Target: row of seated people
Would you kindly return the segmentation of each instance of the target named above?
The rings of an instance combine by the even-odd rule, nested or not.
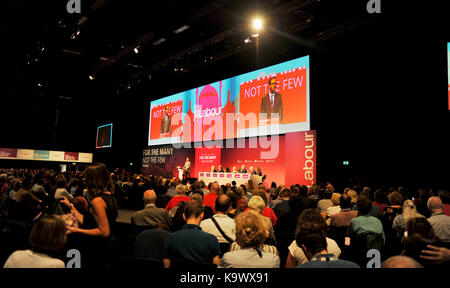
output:
[[[217,169],[213,164],[210,169],[210,172],[227,173],[249,173],[254,174],[259,176],[263,176],[262,173],[262,172],[259,166],[255,168],[251,166],[248,170],[245,165],[242,165],[240,169],[239,169],[235,166],[234,165],[231,171],[229,168],[230,167],[225,167],[224,169],[222,165],[218,165]]]
[[[176,189],[180,190],[180,195],[170,199],[169,202],[165,207],[166,209],[156,207],[156,193],[149,191],[144,194],[144,198],[147,207],[142,211],[140,211],[133,216],[133,221],[134,225],[130,227],[136,227],[141,226],[142,230],[147,230],[137,236],[135,240],[136,242],[132,253],[128,253],[132,251],[125,251],[125,253],[117,253],[117,255],[111,254],[114,256],[127,256],[133,255],[135,259],[140,255],[147,259],[155,259],[163,263],[168,267],[173,267],[174,263],[181,261],[179,260],[192,261],[202,263],[208,262],[217,264],[222,267],[253,267],[247,265],[253,265],[256,267],[274,267],[269,265],[275,265],[275,267],[295,267],[305,263],[314,258],[309,253],[305,253],[306,249],[302,245],[308,246],[303,243],[302,240],[297,239],[301,233],[302,229],[301,228],[305,222],[310,224],[316,221],[324,221],[319,226],[323,228],[323,233],[312,233],[319,240],[321,234],[331,236],[328,238],[325,237],[327,245],[327,253],[331,251],[335,258],[354,260],[353,262],[359,262],[350,257],[346,257],[345,252],[348,250],[346,246],[350,246],[353,249],[359,249],[360,255],[362,255],[361,250],[363,248],[377,248],[381,246],[376,246],[378,240],[377,235],[384,235],[378,231],[371,231],[373,235],[366,236],[365,225],[368,224],[361,220],[366,218],[370,220],[368,227],[377,225],[372,225],[378,217],[368,216],[372,208],[371,206],[367,214],[367,208],[372,201],[368,201],[367,197],[361,196],[357,201],[357,215],[350,222],[349,226],[355,226],[351,229],[347,228],[348,235],[350,238],[350,245],[345,245],[345,239],[344,241],[344,245],[338,244],[339,240],[333,241],[337,244],[335,245],[329,243],[332,235],[327,231],[329,226],[325,223],[326,216],[319,214],[320,208],[319,202],[328,199],[320,199],[315,207],[315,201],[310,200],[313,197],[302,197],[305,195],[298,195],[298,190],[300,189],[291,189],[297,192],[291,194],[288,188],[286,187],[279,189],[284,192],[279,194],[281,199],[277,199],[279,203],[276,203],[275,208],[279,205],[283,203],[284,205],[288,204],[289,210],[283,214],[284,213],[279,213],[279,217],[272,219],[264,217],[264,210],[268,211],[267,202],[265,191],[263,191],[257,195],[259,190],[254,190],[253,195],[248,202],[246,208],[244,204],[242,208],[237,206],[241,206],[234,203],[235,207],[231,204],[239,201],[233,201],[233,198],[240,198],[230,193],[227,193],[223,195],[218,195],[218,186],[213,183],[211,186],[210,193],[202,196],[201,193],[191,193],[190,197],[182,195],[185,191],[181,192],[184,189]],[[202,233],[203,237],[208,238],[209,245],[205,244],[199,248],[214,247],[212,254],[219,253],[210,259],[211,258],[203,258],[198,255],[205,255],[206,252],[201,250],[201,249],[197,251],[196,255],[191,255],[188,257],[182,253],[184,252],[176,250],[185,245],[194,245],[192,241],[188,241],[189,237],[185,236],[180,236],[179,240],[174,240],[177,244],[173,246],[170,246],[170,240],[173,235],[179,235],[179,231],[187,234],[197,233],[197,230],[208,234],[214,236],[218,245],[214,244],[212,246],[212,242],[217,243],[211,240],[212,238]],[[267,262],[262,260],[260,263],[252,261],[246,264],[241,262],[247,258],[243,256],[232,258],[233,260],[228,260],[232,264],[227,264],[227,256],[232,254],[226,254],[240,250],[245,250],[252,247],[247,246],[246,242],[257,243],[256,248],[251,251],[255,253],[262,259],[268,259],[263,252],[267,253],[271,253],[276,256],[275,259],[278,259],[278,262],[272,260]],[[256,217],[262,219],[262,224],[260,229],[262,234],[267,236],[258,238],[254,235],[259,235],[257,230],[252,230],[244,225],[242,226],[245,232],[237,231],[241,229],[238,224],[240,220],[239,216],[245,218],[252,218]],[[111,234],[116,240],[121,238],[119,225],[113,225],[114,220],[113,217],[106,217],[107,221],[111,219],[110,223],[112,223],[111,228],[113,230]],[[154,247],[160,247],[154,251],[158,251],[161,255],[152,255],[146,255],[136,251],[137,247],[144,247],[138,243],[144,244],[145,249],[153,250]],[[432,229],[421,229],[427,233],[423,232],[428,238],[423,238],[431,241],[431,243],[442,247],[446,245],[440,245],[440,242],[434,241],[431,233],[435,233],[435,229],[431,225]],[[159,246],[153,241],[148,241],[148,235],[153,233],[166,234],[167,237],[164,241],[164,235],[160,237],[161,242]],[[280,259],[282,248],[286,247],[283,241],[286,243],[291,242],[289,246],[289,253],[286,261]],[[365,246],[358,247],[358,236],[363,235],[370,240],[368,245],[367,241]],[[83,234],[87,231],[79,231],[83,229],[70,228],[70,233],[67,238],[70,238],[77,234]],[[430,207],[439,207],[443,203],[438,203],[436,199],[430,197]],[[345,212],[345,201],[346,196],[349,192],[343,194],[340,199],[344,207],[340,207],[342,211],[335,213]],[[440,253],[444,256],[446,251],[445,248],[431,248],[439,250],[433,253]],[[432,217],[441,216],[443,212],[439,212],[438,209],[431,213]],[[155,223],[146,223],[144,218],[155,219],[164,219],[155,221]],[[160,229],[146,229],[154,226],[165,227],[169,226],[168,230]],[[287,241],[283,238],[283,234],[287,235],[290,234],[292,238],[292,241]],[[156,218],[148,215],[143,211],[149,211],[153,210],[152,214],[159,215]],[[257,220],[245,220],[249,223],[254,225],[252,227],[256,226]],[[407,231],[409,235],[415,235],[418,233],[414,232],[414,226],[411,231]],[[69,248],[77,246],[71,246],[74,241],[69,241],[66,246]],[[305,231],[309,231],[308,229],[312,229],[311,231],[316,231],[317,229],[313,227],[305,228]],[[66,198],[64,202],[66,206],[70,206],[71,204]],[[261,217],[257,216],[244,216],[249,213],[252,214],[261,215]],[[189,251],[195,251],[194,247],[185,247]],[[238,200],[242,200],[245,204],[247,198],[244,196]],[[243,242],[239,238],[239,234],[247,240]],[[178,220],[177,219],[183,219],[178,225],[174,225]],[[253,237],[254,236],[258,239],[263,239],[263,241],[256,241]],[[5,266],[11,267],[11,261],[8,262]],[[147,238],[147,240],[139,242],[142,237]],[[239,255],[244,252],[238,252],[231,255]],[[217,224],[221,229],[218,228],[212,219],[216,220]],[[331,215],[329,223],[330,224],[334,215]],[[418,256],[416,262],[423,259]],[[300,220],[304,218],[307,219],[304,223]],[[404,242],[404,245],[410,244],[410,242]],[[310,248],[315,251],[320,248]],[[324,250],[317,252],[324,254]],[[335,259],[330,256],[326,259]],[[229,227],[233,227],[234,222],[234,231]],[[97,223],[97,226],[101,226],[101,223]],[[333,246],[339,248],[333,250]],[[313,203],[311,209],[308,208],[312,205],[309,203]],[[283,231],[283,229],[288,227],[290,228]],[[446,222],[440,220],[441,224]],[[422,226],[414,225],[420,227],[427,225],[423,224]],[[71,210],[76,210],[73,206]],[[185,230],[187,229],[191,229],[187,232]],[[88,246],[93,244],[89,242]],[[303,257],[300,255],[303,251]],[[207,210],[206,207],[212,208]],[[432,201],[436,200],[436,204]],[[277,211],[281,209],[273,209]],[[201,211],[200,215],[197,211]],[[209,216],[205,215],[209,212]],[[430,223],[427,219],[426,223]],[[165,221],[167,225],[163,225]],[[382,226],[381,231],[384,232]],[[130,244],[129,240],[126,244]],[[148,243],[152,243],[152,245],[148,245]],[[360,266],[364,266],[360,262]],[[364,227],[364,230],[359,228]],[[285,198],[292,198],[288,200]],[[172,200],[171,206],[169,204]],[[269,201],[275,203],[276,201]],[[398,254],[402,253],[400,250]],[[344,265],[350,264],[348,262]],[[363,210],[365,206],[366,210]],[[317,217],[318,214],[321,217]],[[285,221],[282,219],[288,219]],[[438,239],[440,238],[436,237],[434,238]],[[160,248],[164,246],[164,249]],[[405,251],[408,249],[402,249]],[[440,255],[435,257],[441,257]],[[174,202],[179,202],[175,204]],[[109,252],[105,254],[110,254]],[[314,241],[311,241],[312,244]],[[214,249],[218,247],[218,249]],[[247,255],[251,258],[251,256]],[[315,219],[317,220],[310,220]]]

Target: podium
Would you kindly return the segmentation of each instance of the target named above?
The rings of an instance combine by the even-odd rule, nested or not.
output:
[[[178,178],[181,180],[183,180],[183,174],[184,170],[180,167],[177,167],[179,175]]]

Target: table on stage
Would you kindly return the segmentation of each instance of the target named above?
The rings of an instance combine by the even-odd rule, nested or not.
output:
[[[198,172],[198,181],[203,180],[207,186],[211,182],[217,181],[221,185],[226,185],[226,183],[230,183],[235,180],[237,186],[244,184],[248,182],[248,180],[252,180],[255,186],[262,182],[262,176],[253,175],[249,173],[229,173],[209,172]]]

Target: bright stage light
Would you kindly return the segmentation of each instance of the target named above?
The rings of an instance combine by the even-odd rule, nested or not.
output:
[[[260,31],[263,27],[263,22],[261,18],[255,18],[252,23],[252,27],[256,30],[254,31]]]

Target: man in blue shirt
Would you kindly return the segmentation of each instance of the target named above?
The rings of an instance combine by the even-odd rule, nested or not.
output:
[[[306,257],[308,258],[309,262],[297,266],[297,268],[360,268],[357,264],[349,261],[338,259],[334,254],[328,253],[327,246],[326,235],[322,228],[319,224],[306,222],[301,226],[296,237],[297,242],[301,247]]]
[[[165,254],[163,262],[165,267],[169,268],[174,261],[198,262],[205,263],[212,263],[218,265],[220,264],[220,248],[217,238],[213,235],[202,231],[201,227],[199,226],[203,218],[203,205],[197,201],[190,200],[187,205],[183,217],[186,222],[182,229],[170,235],[167,240],[165,247]]]

